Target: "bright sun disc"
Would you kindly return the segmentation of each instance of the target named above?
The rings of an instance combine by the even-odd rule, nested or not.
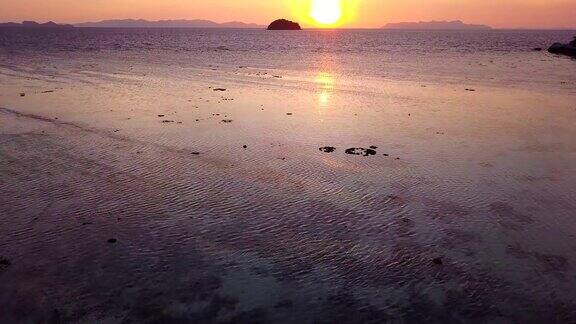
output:
[[[334,24],[338,22],[342,16],[342,11],[340,3],[340,0],[313,0],[312,7],[310,15],[317,23],[325,25],[329,25]]]

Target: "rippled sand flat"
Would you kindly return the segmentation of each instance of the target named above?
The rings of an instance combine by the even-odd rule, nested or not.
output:
[[[313,54],[313,69],[290,61],[283,66],[262,48],[263,58],[230,45],[235,36],[219,34],[209,35],[230,46],[202,50],[199,61],[184,62],[182,52],[157,46],[148,57],[142,47],[123,51],[114,47],[64,55],[57,45],[42,50],[17,47],[18,57],[5,45],[0,53],[4,61],[0,68],[0,322],[134,322],[347,323],[399,321],[414,322],[576,322],[575,234],[576,186],[576,80],[566,72],[575,62],[543,53],[512,52],[526,59],[518,74],[503,75],[497,71],[512,71],[512,57],[493,49],[479,51],[478,61],[501,64],[488,68],[464,68],[472,57],[450,52],[455,68],[441,68],[440,56],[428,57],[441,73],[417,63],[426,56],[406,56],[406,67],[396,63],[361,75],[362,55],[352,68],[345,50]],[[312,50],[316,36],[305,34],[289,51]],[[351,148],[372,149],[377,154],[368,156],[345,154]],[[332,153],[319,150],[324,147],[334,147]],[[523,73],[531,69],[535,80]],[[376,58],[367,54],[364,64]]]

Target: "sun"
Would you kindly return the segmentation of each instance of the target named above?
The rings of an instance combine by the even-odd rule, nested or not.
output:
[[[313,0],[311,8],[310,15],[318,24],[325,25],[331,25],[335,24],[341,20],[342,16],[342,10],[340,0]]]

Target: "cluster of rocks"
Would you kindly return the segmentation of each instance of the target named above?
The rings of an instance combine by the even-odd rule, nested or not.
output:
[[[371,146],[368,148],[364,148],[358,147],[346,149],[345,152],[346,154],[351,155],[365,156],[365,157],[369,156],[373,156],[377,155],[377,151],[375,151],[379,148],[376,146]],[[334,147],[329,146],[325,146],[318,149],[322,152],[328,153],[332,153],[338,150]],[[383,156],[389,157],[391,155],[387,154],[383,154]],[[398,160],[401,158],[395,158]]]

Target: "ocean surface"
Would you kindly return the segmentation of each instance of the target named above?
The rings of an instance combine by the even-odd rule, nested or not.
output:
[[[547,53],[546,48],[554,42],[570,42],[576,31],[477,31],[311,30],[299,32],[217,29],[77,29],[69,30],[0,29],[0,323],[73,322],[130,323],[576,323],[576,60]]]

